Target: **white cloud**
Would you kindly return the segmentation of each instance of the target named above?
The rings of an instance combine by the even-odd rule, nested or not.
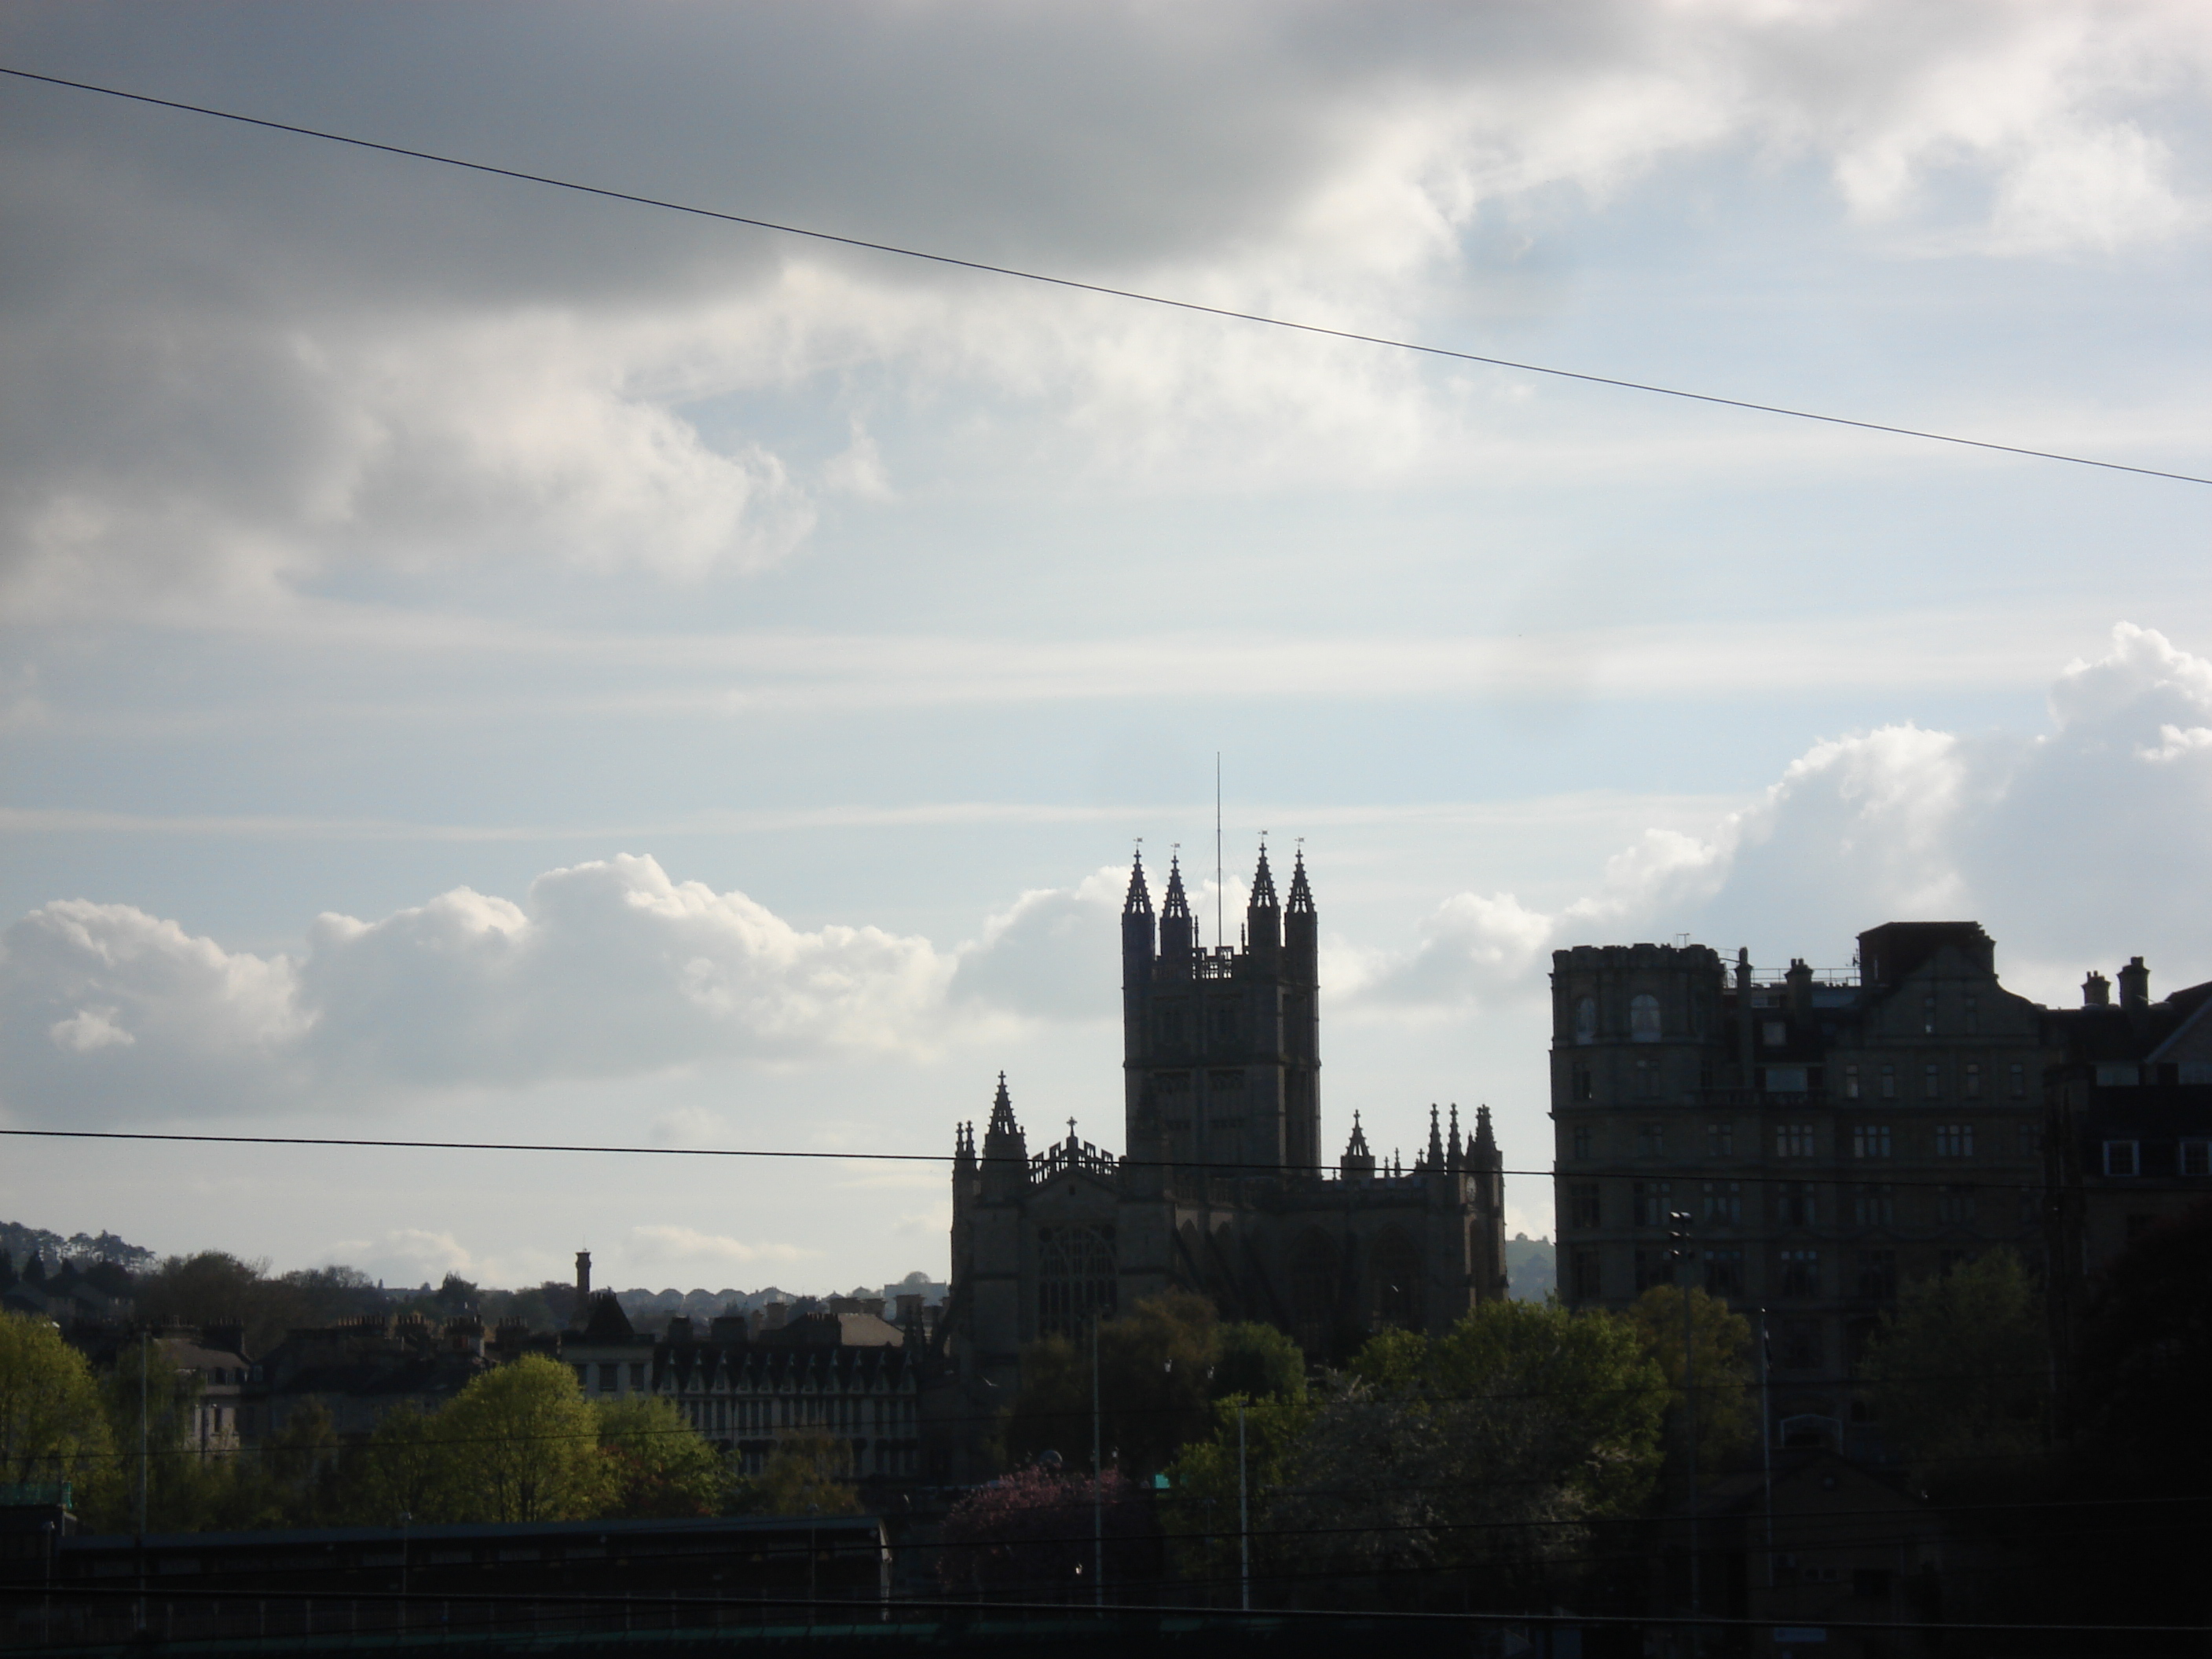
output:
[[[657,1224],[631,1227],[624,1260],[641,1267],[680,1264],[689,1270],[713,1271],[727,1267],[751,1267],[765,1262],[792,1264],[821,1255],[820,1251],[785,1243],[750,1243],[730,1237],[707,1233],[688,1226]]]
[[[1033,890],[988,921],[980,939],[950,951],[869,926],[798,929],[744,895],[672,879],[653,858],[625,855],[546,872],[519,902],[462,888],[372,922],[325,913],[295,955],[235,952],[131,907],[66,901],[40,907],[0,936],[0,1106],[22,1120],[138,1120],[278,1108],[314,1099],[373,1101],[465,1087],[509,1089],[545,1080],[637,1076],[720,1060],[779,1065],[878,1057],[914,1061],[1022,1020],[1110,1018],[1118,959],[1115,926],[1125,872],[1102,869],[1073,889]],[[656,1115],[647,1131],[658,1144],[698,1144],[726,1133],[724,1120],[701,1106],[678,1106]],[[817,1120],[813,1133],[824,1144],[872,1145],[873,1127]]]
[[[991,1006],[1024,1016],[1080,1019],[1113,1018],[1118,1007],[1119,954],[1117,921],[1129,878],[1127,869],[1108,866],[1094,872],[1074,888],[1026,890],[1008,909],[988,917],[980,939],[962,947],[953,988],[955,1000]]]
[[[70,1018],[55,1023],[48,1028],[48,1035],[57,1046],[80,1054],[87,1054],[103,1048],[135,1045],[136,1038],[115,1023],[118,1011],[113,1006],[81,1010]]]
[[[2201,830],[2212,803],[2212,664],[2149,630],[2122,623],[2104,657],[2069,665],[2051,690],[2053,730],[2039,737],[1966,737],[1900,724],[1813,744],[1753,805],[1726,816],[1703,838],[1657,830],[1609,862],[1595,891],[1549,914],[1525,908],[1510,894],[1459,893],[1437,907],[1413,951],[1369,963],[1357,995],[1370,1010],[1465,1008],[1540,992],[1548,948],[1686,934],[1717,945],[1753,941],[1756,953],[1808,956],[1820,967],[1842,967],[1856,933],[1887,920],[1975,917],[1989,925],[2020,980],[2045,997],[2060,996],[2081,968],[2148,952],[2185,981],[2212,974],[2212,952],[2198,924],[2212,904],[2212,876],[2202,855]]]
[[[295,956],[234,952],[131,907],[70,900],[41,906],[0,935],[0,1103],[24,1121],[100,1121],[266,1109],[309,1097],[372,1102],[465,1087],[507,1089],[553,1079],[634,1077],[720,1061],[784,1066],[869,1059],[903,1065],[1037,1024],[1111,1020],[1125,870],[1108,866],[1069,888],[1029,890],[957,948],[863,925],[799,929],[743,894],[672,879],[653,858],[625,856],[546,872],[520,903],[462,888],[373,922],[325,915]],[[1955,734],[1901,723],[1814,744],[1753,801],[1696,835],[1656,826],[1596,869],[1581,895],[1544,907],[1508,892],[1461,891],[1442,901],[1401,951],[1331,938],[1325,964],[1333,1002],[1374,1015],[1503,1006],[1540,993],[1551,948],[1680,934],[1841,966],[1856,932],[1886,920],[1973,916],[1992,927],[2008,963],[2051,995],[2083,966],[2144,952],[2172,975],[2212,975],[2198,921],[2212,903],[2200,842],[2212,794],[2212,667],[2154,632],[2123,623],[2101,657],[2069,665],[2051,687],[2051,728],[2040,734]],[[656,1118],[648,1133],[673,1145],[720,1134],[720,1119],[685,1105]],[[809,1129],[823,1146],[874,1145],[870,1123],[816,1114]],[[1233,929],[1246,895],[1234,879],[1221,897]],[[1215,891],[1194,883],[1193,908],[1210,924]]]
[[[0,1030],[9,1036],[0,1097],[19,1116],[146,1117],[224,1109],[263,1109],[317,1091],[351,1095],[467,1085],[513,1085],[545,1078],[633,1075],[719,1057],[792,1061],[823,1054],[921,1053],[932,1046],[954,963],[925,941],[864,927],[798,930],[744,896],[672,881],[653,859],[627,856],[548,872],[520,904],[460,889],[373,923],[328,914],[317,921],[298,957],[234,952],[131,907],[66,901],[43,906],[8,929],[0,952]]]
[[[0,375],[51,391],[8,434],[0,578],[15,606],[101,611],[275,599],[351,568],[425,572],[490,561],[648,572],[676,580],[775,565],[809,536],[820,491],[880,501],[903,465],[890,427],[850,407],[908,410],[935,466],[957,455],[1026,478],[1213,490],[1462,470],[1470,439],[1528,444],[1526,409],[1501,428],[1486,394],[1434,385],[1389,355],[964,276],[272,138],[241,148],[219,126],[27,89],[19,102],[9,217],[39,258],[11,298]],[[244,25],[157,23],[140,60],[207,101],[372,126],[388,136],[847,231],[1374,331],[1419,333],[1437,301],[1509,323],[1541,307],[1549,282],[1523,256],[1577,203],[1612,201],[1668,166],[1735,149],[1820,158],[1863,219],[1911,227],[1927,246],[2022,257],[2157,245],[2203,225],[2185,110],[2212,69],[2212,24],[2191,4],[1781,4],[1714,0],[1660,8],[1211,7],[1203,21],[1160,8],[759,10],[672,12],[643,33],[569,10],[520,44],[428,12],[274,69]],[[847,447],[765,436],[750,406],[811,386],[846,404]],[[35,9],[20,33],[55,63],[100,60],[113,43],[106,13]],[[402,84],[409,94],[364,112],[358,88]]]

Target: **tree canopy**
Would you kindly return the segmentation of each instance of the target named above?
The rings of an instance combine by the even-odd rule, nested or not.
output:
[[[2051,1361],[2042,1295],[2016,1255],[1999,1249],[1905,1286],[1893,1311],[1885,1315],[1859,1366],[1881,1435],[1931,1480],[1972,1477],[1998,1461],[2033,1456],[2046,1444]]]
[[[598,1401],[600,1444],[611,1464],[613,1483],[610,1512],[615,1516],[641,1518],[696,1516],[714,1514],[725,1498],[723,1459],[696,1431],[674,1402],[650,1395]]]
[[[1601,1312],[1571,1312],[1557,1304],[1486,1303],[1440,1338],[1395,1329],[1374,1336],[1342,1373],[1329,1374],[1310,1396],[1221,1404],[1212,1437],[1186,1449],[1172,1468],[1168,1529],[1187,1571],[1217,1578],[1235,1569],[1238,1530],[1237,1411],[1243,1404],[1246,1496],[1251,1510],[1255,1571],[1263,1578],[1330,1586],[1334,1595],[1403,1595],[1404,1571],[1476,1576],[1488,1594],[1512,1597],[1528,1573],[1574,1551],[1583,1522],[1632,1511],[1650,1488],[1664,1405],[1663,1380],[1628,1322]]]
[[[778,1436],[761,1474],[737,1480],[732,1491],[732,1506],[740,1512],[781,1515],[839,1515],[860,1513],[861,1506],[853,1475],[849,1443],[819,1428],[791,1431]]]
[[[82,1354],[68,1344],[51,1321],[0,1311],[0,1482],[41,1484],[70,1483],[80,1505],[100,1506],[110,1501],[118,1478],[113,1437],[97,1382]]]
[[[1690,1388],[1695,1397],[1698,1463],[1703,1478],[1721,1472],[1757,1441],[1759,1410],[1748,1322],[1721,1300],[1694,1286],[1688,1290]],[[1665,1442],[1670,1488],[1679,1492],[1685,1477],[1682,1423],[1685,1399],[1684,1291],[1668,1284],[1647,1289],[1626,1314],[1642,1349],[1664,1380],[1665,1407],[1671,1425]]]

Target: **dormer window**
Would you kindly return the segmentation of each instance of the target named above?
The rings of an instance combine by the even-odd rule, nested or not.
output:
[[[1641,1042],[1658,1042],[1662,1035],[1660,1002],[1656,996],[1647,993],[1632,997],[1630,1006],[1630,1031],[1632,1041]]]

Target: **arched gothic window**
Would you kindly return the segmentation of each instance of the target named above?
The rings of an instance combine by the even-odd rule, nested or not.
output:
[[[1114,1228],[1110,1226],[1042,1226],[1037,1231],[1037,1334],[1076,1336],[1086,1332],[1094,1318],[1112,1318],[1116,1308],[1117,1273]]]
[[[1662,1038],[1660,1001],[1656,995],[1646,993],[1633,996],[1630,1005],[1630,1030],[1632,1041],[1642,1042],[1656,1042]]]
[[[1574,1036],[1578,1044],[1589,1044],[1595,1041],[1597,1024],[1597,1007],[1594,999],[1583,996],[1576,1005],[1574,1021]]]

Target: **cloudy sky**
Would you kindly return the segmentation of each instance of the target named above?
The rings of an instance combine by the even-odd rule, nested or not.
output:
[[[742,228],[16,80],[0,83],[0,1117],[15,1125],[942,1153],[1004,1067],[1029,1126],[1120,1145],[1114,914],[1133,838],[1209,869],[1218,750],[1233,906],[1259,834],[1304,838],[1326,939],[1324,1128],[1413,1147],[1431,1101],[1493,1106],[1511,1168],[1546,1165],[1544,977],[1553,947],[1679,936],[1840,968],[1859,929],[1893,918],[1978,917],[2012,986],[2047,1000],[2138,952],[2163,988],[2211,977],[2212,488],[1790,421],[1273,330]],[[9,6],[0,64],[825,231],[1481,354],[2203,476],[2212,475],[2212,15],[2203,6],[1675,0],[1674,4],[886,4]],[[11,1140],[0,1155],[0,1215],[151,1243],[519,1283],[591,1246],[613,1283],[834,1288],[945,1266],[945,1176],[936,1165],[122,1146]],[[1545,1183],[1509,1182],[1515,1225],[1549,1227]]]

